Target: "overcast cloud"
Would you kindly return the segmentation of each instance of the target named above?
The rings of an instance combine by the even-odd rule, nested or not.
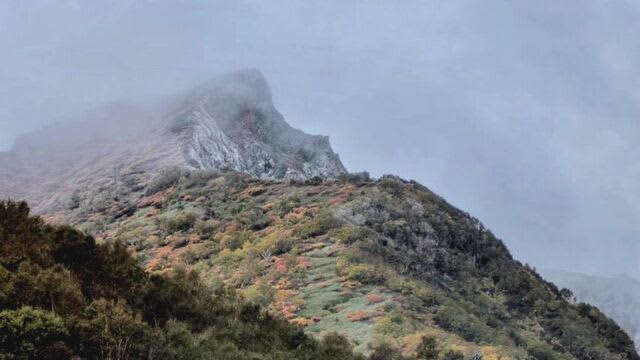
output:
[[[328,134],[349,170],[368,170],[375,175],[392,173],[421,182],[479,218],[505,241],[517,258],[532,265],[596,273],[640,274],[638,235],[640,224],[639,148],[640,81],[640,9],[635,1],[417,1],[317,1],[104,1],[1,1],[0,6],[0,149],[8,149],[17,135],[115,99],[142,98],[181,91],[222,72],[248,67],[260,68],[271,84],[276,105],[292,125],[312,133]]]

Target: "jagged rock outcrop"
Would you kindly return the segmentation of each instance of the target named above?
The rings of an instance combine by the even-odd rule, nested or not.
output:
[[[289,126],[272,104],[270,89],[262,75],[256,70],[247,70],[218,78],[200,87],[189,96],[185,112],[179,116],[171,126],[173,132],[182,134],[187,138],[183,143],[187,162],[194,168],[216,168],[227,167],[261,178],[284,179],[306,179],[317,176],[322,177],[333,177],[345,171],[337,155],[333,153],[327,136],[311,136]]]
[[[107,196],[100,189],[109,190],[109,196],[120,196],[139,188],[154,175],[166,168],[175,166],[187,169],[218,169],[227,168],[246,173],[256,178],[280,180],[303,180],[315,177],[331,178],[345,172],[345,168],[330,146],[328,137],[309,135],[290,126],[272,104],[269,86],[258,70],[244,70],[215,78],[191,91],[157,101],[139,104],[125,103],[114,103],[87,113],[69,122],[52,125],[45,129],[20,137],[11,151],[0,154],[0,197],[28,200],[37,212],[68,206],[75,192],[91,189],[97,196]]]

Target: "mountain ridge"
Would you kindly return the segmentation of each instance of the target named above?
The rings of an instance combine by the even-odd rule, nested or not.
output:
[[[358,352],[367,353],[385,346],[411,357],[420,356],[425,339],[435,339],[446,359],[581,360],[640,360],[628,335],[595,307],[566,299],[555,285],[543,279],[534,269],[513,259],[504,243],[476,219],[418,183],[390,175],[373,180],[367,173],[349,174],[331,148],[327,137],[308,135],[289,126],[272,104],[269,86],[259,72],[248,70],[221,76],[191,91],[148,106],[113,104],[93,112],[90,120],[58,125],[22,140],[13,151],[0,156],[0,196],[28,200],[49,224],[71,225],[95,237],[97,244],[122,244],[149,274],[162,274],[183,268],[211,291],[225,287],[235,289],[242,297],[320,338],[333,330],[345,335]]]
[[[37,213],[60,208],[78,187],[113,186],[113,182],[130,183],[135,188],[163,169],[173,166],[196,169],[213,169],[230,168],[262,179],[303,180],[315,177],[334,177],[346,171],[339,158],[331,148],[328,137],[306,134],[290,126],[272,104],[269,86],[258,70],[243,70],[214,78],[190,91],[145,104],[115,102],[91,111],[72,121],[52,125],[43,130],[21,136],[10,151],[0,154],[0,195],[28,200]],[[104,179],[112,179],[107,186]]]

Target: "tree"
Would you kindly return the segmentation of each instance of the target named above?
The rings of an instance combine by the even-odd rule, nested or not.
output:
[[[92,357],[115,359],[121,359],[144,358],[148,351],[146,344],[150,343],[147,339],[151,329],[140,317],[132,313],[130,308],[121,302],[113,302],[103,299],[99,299],[87,306],[84,312],[83,320],[78,323],[75,335],[79,335],[88,340],[86,348],[92,348]]]
[[[26,306],[16,310],[5,310],[0,313],[0,358],[12,359],[16,358],[39,359],[68,358],[72,353],[63,342],[69,335],[62,318],[50,312]]]
[[[565,301],[570,302],[575,300],[574,294],[573,293],[570,289],[566,288],[562,288],[560,291],[560,294]]]

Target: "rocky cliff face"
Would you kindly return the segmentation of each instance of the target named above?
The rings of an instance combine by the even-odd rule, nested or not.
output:
[[[276,179],[291,179],[302,180],[317,176],[322,177],[333,177],[345,171],[337,155],[333,153],[327,137],[308,135],[288,125],[272,104],[270,89],[259,71],[250,70],[224,76],[204,85],[189,96],[186,110],[171,126],[171,131],[184,135],[186,139],[183,149],[187,163],[194,168],[218,168],[227,167],[259,178]]]
[[[187,93],[143,104],[115,103],[87,113],[70,122],[53,125],[48,128],[19,138],[11,152],[0,154],[0,198],[24,199],[29,201],[37,212],[49,211],[69,205],[75,193],[90,190],[108,189],[117,197],[141,188],[154,175],[169,167],[178,167],[188,169],[232,169],[262,179],[285,180],[305,180],[313,177],[332,178],[346,171],[339,158],[332,150],[327,137],[309,135],[291,127],[272,104],[270,89],[261,73],[255,70],[245,70],[218,77]]]

